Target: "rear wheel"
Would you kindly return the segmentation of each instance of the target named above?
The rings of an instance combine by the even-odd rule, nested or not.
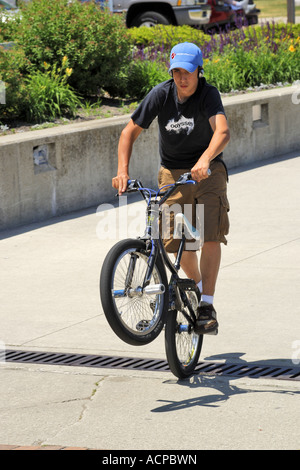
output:
[[[198,335],[190,324],[185,316],[181,311],[173,310],[168,313],[165,332],[165,338],[166,354],[169,366],[173,374],[180,379],[186,378],[193,374],[198,362],[202,346],[203,339],[203,335]],[[188,291],[186,293],[195,311],[198,305],[198,297],[195,291]]]
[[[103,263],[100,279],[100,296],[104,313],[111,328],[122,340],[132,345],[144,345],[149,343],[157,337],[163,328],[168,307],[168,285],[164,267],[159,258],[155,263],[149,285],[144,289],[142,289],[144,279],[148,264],[149,253],[146,249],[145,243],[141,240],[129,239],[117,243],[108,253]]]

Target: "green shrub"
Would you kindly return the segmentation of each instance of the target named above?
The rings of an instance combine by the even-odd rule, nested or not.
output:
[[[121,98],[141,99],[157,84],[170,78],[167,67],[163,64],[157,61],[135,59],[129,63],[127,67],[120,70],[111,85],[107,87],[107,90],[111,96],[117,96]]]
[[[241,86],[243,89],[244,81],[243,71],[232,61],[227,57],[222,57],[220,58],[216,58],[213,60],[209,60],[205,61],[204,65],[205,77],[209,83],[217,87],[220,92],[228,92],[232,90],[240,89]]]
[[[237,29],[233,31],[225,32],[208,37],[200,46],[203,54],[205,75],[208,81],[218,87],[221,92],[229,92],[233,90],[241,90],[262,84],[271,84],[291,82],[300,78],[299,38],[300,30],[300,25],[268,23],[264,25]],[[160,28],[157,28],[157,40],[156,45],[150,45],[150,37],[152,41],[152,31],[149,33],[145,32],[146,37],[150,36],[145,40],[146,46],[136,45],[134,52],[134,58],[137,62],[141,60],[146,61],[154,61],[167,69],[169,58],[170,47],[161,47],[159,39]],[[141,42],[144,33],[136,30],[137,43]],[[194,32],[183,39],[197,43],[193,38]],[[176,36],[176,41],[180,39]],[[138,28],[142,30],[146,28]]]
[[[241,44],[237,48],[230,47],[221,55],[216,55],[209,59],[205,59],[204,64],[205,75],[208,81],[212,84],[218,87],[221,92],[228,92],[232,90],[240,90],[265,84],[275,84],[279,82],[286,83],[291,83],[300,78],[300,46],[299,39],[293,39],[287,38],[284,40],[275,40],[270,44],[268,39],[252,49],[248,50]]]
[[[5,104],[0,104],[0,119],[6,119],[10,118],[21,117],[24,115],[26,107],[26,88],[24,80],[24,75],[26,75],[30,69],[31,65],[29,61],[26,58],[24,53],[21,49],[16,47],[12,49],[5,50],[0,46],[0,80],[5,84]]]
[[[15,33],[20,21],[20,15],[16,13],[10,17],[6,14],[7,10],[3,9],[0,5],[0,42],[6,42],[13,41],[15,37]]]
[[[33,0],[21,6],[22,20],[17,28],[16,39],[23,48],[26,55],[38,70],[42,70],[42,65],[44,61],[52,65],[61,62],[62,58],[66,55],[73,72],[70,81],[71,85],[83,94],[97,93],[101,88],[105,89],[114,79],[116,73],[122,65],[126,63],[130,47],[127,35],[127,31],[121,18],[117,15],[112,15],[107,11],[102,10],[98,5],[93,2],[82,3],[78,1],[58,0],[53,1],[43,0]]]
[[[256,25],[248,28],[244,28],[244,32],[246,37],[250,37],[257,36],[258,39],[262,39],[264,37],[268,37],[272,39],[281,39],[288,36],[297,38],[300,33],[300,23],[296,24],[288,23],[289,24],[281,23],[273,23],[267,22],[260,25]]]
[[[132,62],[130,69],[129,67],[128,86],[128,90],[130,90],[130,97],[133,98],[140,99],[144,98],[147,93],[155,86],[160,83],[171,78],[168,73],[168,69],[163,65],[161,65],[157,62],[137,60],[137,61]]]
[[[165,25],[158,25],[151,28],[147,27],[133,28],[129,29],[129,35],[134,45],[142,45],[146,47],[150,45],[157,47],[166,48],[165,52],[170,54],[170,49],[178,43],[183,42],[192,42],[201,47],[205,42],[210,40],[210,36],[201,31],[186,25],[181,26]]]
[[[25,79],[27,95],[27,115],[30,120],[41,122],[47,120],[53,120],[64,115],[74,115],[80,105],[80,101],[77,95],[67,82],[73,70],[67,66],[67,57],[63,57],[61,68],[55,65],[51,68],[47,63],[44,63],[45,72],[37,71],[32,73]]]

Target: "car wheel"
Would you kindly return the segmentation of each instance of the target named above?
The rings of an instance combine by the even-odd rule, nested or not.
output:
[[[167,17],[160,13],[153,11],[148,11],[140,14],[133,19],[130,26],[133,27],[139,27],[143,26],[152,27],[157,25],[158,24],[168,25],[172,23],[170,21]]]

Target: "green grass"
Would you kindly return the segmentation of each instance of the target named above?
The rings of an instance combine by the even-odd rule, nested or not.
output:
[[[261,10],[260,18],[261,16],[261,18],[268,17],[266,18],[281,17],[287,17],[287,0],[259,0],[255,1],[257,8]],[[295,12],[296,16],[300,16],[300,7],[296,7]]]

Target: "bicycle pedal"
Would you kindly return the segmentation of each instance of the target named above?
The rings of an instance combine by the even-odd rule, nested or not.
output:
[[[196,284],[194,280],[192,279],[178,279],[177,282],[177,284],[180,289],[187,290],[195,290],[196,288]]]

